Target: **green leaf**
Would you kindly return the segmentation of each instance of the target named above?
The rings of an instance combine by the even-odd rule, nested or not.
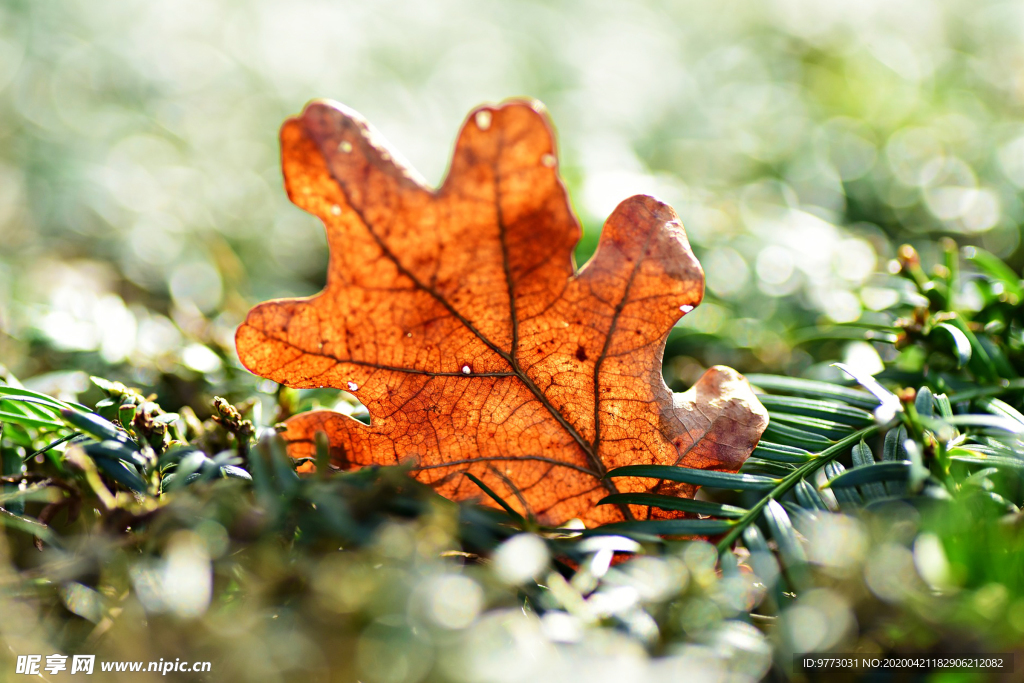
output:
[[[801,504],[783,499],[780,503],[787,513],[796,528],[808,528],[818,520],[823,511],[813,508],[802,507]]]
[[[799,429],[818,434],[832,440],[843,438],[855,430],[852,426],[842,423],[813,417],[775,412],[771,412],[770,417],[772,421],[781,422]]]
[[[463,474],[469,479],[489,497],[503,509],[513,518],[521,522],[525,521],[523,516],[513,508],[502,498],[487,485],[478,478],[469,472]]]
[[[731,490],[768,490],[780,483],[780,479],[756,475],[740,474],[657,465],[630,465],[611,470],[605,476],[610,478],[632,476],[658,479]]]
[[[743,530],[742,542],[750,554],[750,564],[758,578],[769,588],[776,605],[781,604],[784,598],[784,587],[779,579],[780,570],[778,562],[760,530],[757,526],[752,525]]]
[[[968,502],[976,505],[980,504],[984,507],[988,508],[996,514],[1001,515],[1009,513],[1012,514],[1019,512],[1019,508],[1011,502],[993,491],[973,490],[966,498]]]
[[[998,415],[991,415],[971,414],[969,415],[955,415],[945,421],[951,424],[960,426],[983,427],[1016,434],[1024,433],[1024,425],[1015,419]]]
[[[655,507],[661,509],[687,512],[702,515],[729,518],[741,518],[748,510],[735,506],[665,495],[646,493],[619,493],[607,496],[599,501],[596,505],[638,505]]]
[[[832,441],[826,437],[776,421],[771,419],[763,435],[774,441],[797,447],[819,450],[831,445]]]
[[[879,400],[879,405],[875,410],[875,414],[884,416],[882,421],[887,421],[902,410],[902,405],[898,397],[879,383],[874,377],[853,367],[843,363],[832,364],[845,372]]]
[[[55,411],[68,408],[73,408],[88,412],[88,408],[80,404],[62,401],[53,397],[21,387],[15,387],[8,385],[0,385],[0,397],[12,396],[29,397],[36,399],[41,402],[51,405]]]
[[[991,384],[999,381],[1000,375],[989,352],[970,329],[965,321],[958,314],[948,322],[957,329],[968,339],[971,349],[971,355],[969,366],[972,372],[980,379]],[[1014,372],[1007,376],[1015,376]]]
[[[929,387],[923,386],[917,391],[914,403],[915,409],[918,415],[929,418],[934,417],[934,404],[933,395]]]
[[[929,474],[928,468],[924,466],[924,459],[921,447],[915,440],[909,439],[904,442],[904,447],[908,454],[909,459],[912,465],[909,483],[910,488],[915,492],[919,492]]]
[[[1024,471],[1024,459],[1013,457],[993,455],[988,455],[965,448],[950,449],[949,456],[953,461],[999,468],[1004,469],[1010,469],[1018,471]]]
[[[171,483],[167,483],[166,477],[163,489],[168,490],[173,490],[194,480],[189,479],[192,474],[198,474],[201,476],[206,472],[208,468],[215,468],[213,462],[208,458],[204,452],[197,450],[190,452],[179,460],[176,468],[173,473],[174,477]]]
[[[225,450],[213,457],[212,461],[214,465],[218,467],[226,465],[240,465],[245,461],[233,450]]]
[[[733,551],[730,549],[723,553],[719,557],[719,565],[723,578],[735,577],[741,575],[739,563],[739,559]]]
[[[771,500],[764,509],[764,517],[771,534],[778,546],[783,565],[789,568],[797,567],[806,563],[806,556],[795,530],[788,515],[783,507],[777,501]]]
[[[194,472],[184,477],[179,477],[174,471],[165,475],[161,478],[160,489],[160,493],[166,493],[174,489],[186,486],[199,480],[203,475],[198,472]]]
[[[998,342],[994,335],[984,334],[976,338],[978,342],[988,354],[996,370],[998,381],[1002,381],[1008,378],[1014,378],[1018,376],[1014,367],[1009,361],[1004,352],[1002,347]]]
[[[834,488],[857,486],[870,483],[888,481],[909,482],[912,465],[909,461],[880,462],[869,466],[857,467],[845,471],[826,482],[822,488]]]
[[[28,486],[22,490],[14,487],[9,487],[9,491],[0,493],[0,506],[8,507],[9,511],[11,502],[54,502],[62,499],[63,495],[55,488],[50,487],[48,482],[44,481]]]
[[[178,462],[189,454],[201,450],[194,446],[186,444],[178,444],[169,448],[160,455],[157,461],[157,468],[161,471],[172,465],[176,465]]]
[[[34,438],[29,432],[27,427],[10,421],[4,421],[0,416],[0,423],[3,427],[3,436],[10,440],[13,444],[29,449],[34,448]]]
[[[749,457],[742,465],[741,469],[742,473],[763,474],[770,476],[785,477],[794,471],[795,465],[780,463],[755,457]]]
[[[4,410],[0,410],[0,422],[8,422],[25,426],[35,427],[58,428],[63,428],[66,426],[61,422],[27,415],[26,413]]]
[[[1016,421],[1022,427],[1024,427],[1024,415],[1008,404],[997,398],[989,397],[978,400],[978,405],[991,414]]]
[[[982,437],[986,443],[967,443],[954,448],[953,450],[967,450],[980,453],[984,455],[995,455],[1013,457],[1017,457],[1015,450],[1000,442],[987,437]]]
[[[315,465],[318,478],[325,479],[329,476],[331,460],[329,439],[325,431],[316,431],[314,435],[315,455]]]
[[[969,339],[964,332],[955,326],[945,322],[935,326],[932,330],[937,331],[941,330],[947,334],[951,340],[954,355],[957,360],[957,368],[961,368],[968,364],[972,357],[972,347]]]
[[[776,411],[829,420],[855,426],[863,427],[873,423],[874,419],[871,413],[863,409],[837,402],[789,396],[766,394],[759,394],[758,399],[774,415]]]
[[[772,375],[756,374],[751,374],[746,376],[751,384],[765,389],[803,396],[816,399],[833,400],[868,409],[874,409],[879,403],[877,399],[870,395],[857,390],[826,382]]]
[[[884,440],[882,460],[889,461],[906,460],[906,454],[902,447],[903,442],[906,438],[906,428],[902,425],[895,429],[889,429]]]
[[[794,488],[794,494],[801,506],[810,510],[827,511],[828,509],[817,490],[805,480],[800,480]]]
[[[851,457],[854,468],[872,467],[876,464],[871,449],[862,441],[854,446],[851,452]],[[861,490],[869,501],[886,497],[887,493],[883,484],[877,483],[869,483],[862,486]]]
[[[743,543],[751,553],[760,552],[771,554],[771,549],[760,530],[757,526],[751,525],[744,530],[742,537]]]
[[[971,474],[961,482],[961,487],[976,487],[988,490],[993,486],[990,476],[1001,473],[999,469],[995,467],[986,467]]]
[[[50,527],[34,519],[13,513],[0,507],[0,526],[11,528],[27,533],[39,538],[44,542],[55,547],[60,547],[61,544],[59,539],[53,532]]]
[[[963,249],[964,257],[992,278],[1002,284],[1005,292],[1016,299],[1013,303],[1017,303],[1024,299],[1024,288],[1019,277],[1007,264],[994,255],[978,247],[968,246]]]
[[[23,460],[26,462],[34,457],[48,452],[52,449],[73,439],[82,436],[79,432],[73,432],[72,433],[55,440],[44,446],[26,455]]]
[[[857,340],[874,341],[884,343],[893,343],[899,338],[891,326],[871,326],[855,323],[829,327],[816,326],[795,331],[793,335],[793,344],[798,345],[810,342],[833,340]]]
[[[95,414],[66,408],[60,411],[62,417],[66,423],[92,436],[101,441],[106,440],[127,441],[127,435],[110,422]]]
[[[98,468],[105,474],[126,487],[139,493],[145,493],[147,490],[146,482],[140,477],[135,467],[120,460],[109,459],[105,458],[96,458],[95,462]]]
[[[101,442],[88,443],[83,446],[83,450],[89,455],[94,458],[103,458],[127,461],[141,468],[146,468],[148,465],[146,458],[136,449],[130,447],[122,441],[106,440]]]
[[[2,396],[0,402],[7,404],[7,409],[16,412],[20,412],[26,415],[39,417],[45,419],[56,419],[59,415],[60,408],[53,405],[49,402],[34,397],[20,396]]]
[[[220,474],[224,477],[229,478],[234,478],[252,481],[251,475],[244,469],[240,467],[232,465],[222,465],[219,469]]]
[[[949,306],[954,308],[956,295],[959,290],[960,280],[960,262],[959,253],[956,243],[950,238],[940,240],[943,250],[943,264],[946,269],[945,275],[943,279],[948,296]]]
[[[762,439],[757,445],[751,455],[767,460],[786,463],[801,464],[813,458],[812,454],[806,450],[801,448],[769,442]]]
[[[846,505],[850,506],[859,507],[863,505],[863,500],[859,492],[856,488],[841,487],[833,489],[833,493],[839,503],[841,508]],[[829,480],[837,478],[846,472],[846,468],[839,462],[834,461],[827,464],[824,468],[825,475]]]
[[[269,463],[273,476],[273,480],[277,485],[278,495],[288,499],[298,491],[301,481],[294,468],[294,460],[288,456],[285,442],[275,433],[274,438],[269,441],[267,452]]]
[[[275,495],[272,487],[270,470],[268,461],[272,454],[272,447],[275,440],[280,440],[280,436],[267,429],[259,438],[255,448],[251,454],[248,462],[249,470],[253,478],[254,488],[257,499],[269,512],[275,513],[279,512],[279,501]]]
[[[583,531],[582,536],[590,536],[609,533],[618,534],[640,533],[658,536],[704,536],[721,534],[731,529],[735,522],[721,520],[689,519],[680,520],[647,520],[611,523]]]

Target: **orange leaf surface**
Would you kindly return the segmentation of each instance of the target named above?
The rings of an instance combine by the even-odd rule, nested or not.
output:
[[[251,372],[295,388],[334,387],[352,392],[370,411],[370,427],[336,412],[314,411],[290,418],[283,433],[293,457],[312,456],[316,431],[328,434],[333,463],[344,468],[415,460],[414,475],[453,500],[480,496],[480,491],[463,473],[471,472],[516,507],[552,524],[579,517],[588,525],[651,516],[647,507],[595,506],[608,493],[652,491],[656,480],[602,477],[612,467],[655,463],[735,472],[748,456],[767,424],[767,414],[741,375],[725,367],[712,367],[689,392],[673,395],[662,378],[662,355],[669,330],[703,298],[704,277],[673,208],[647,195],[625,199],[607,219],[595,256],[577,272],[572,252],[582,232],[558,175],[552,129],[538,102],[515,102],[474,110],[461,130],[445,182],[436,191],[425,184],[357,113],[335,103],[317,101],[282,126],[281,137],[284,176],[291,201],[325,222],[331,253],[326,289],[314,297],[269,301],[254,308],[236,334],[239,358]],[[657,491],[693,495],[693,487],[661,485]]]

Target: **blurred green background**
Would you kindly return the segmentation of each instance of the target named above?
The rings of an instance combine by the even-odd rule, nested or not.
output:
[[[242,370],[234,355],[234,329],[255,301],[317,292],[324,282],[327,253],[321,225],[286,200],[278,163],[277,128],[310,99],[328,96],[360,110],[432,184],[443,177],[453,139],[465,114],[478,103],[525,95],[545,102],[558,129],[563,171],[585,230],[578,261],[590,255],[603,220],[619,201],[635,193],[653,193],[676,207],[707,273],[707,298],[672,332],[665,372],[674,389],[688,386],[708,365],[725,362],[741,370],[837,379],[836,358],[873,373],[897,357],[895,339],[892,306],[924,299],[888,268],[900,243],[912,242],[928,267],[940,259],[940,236],[983,248],[1010,263],[1009,285],[1021,287],[1024,151],[1024,2],[767,0],[762,2],[292,1],[6,0],[0,7],[0,379],[90,405],[104,395],[87,380],[91,373],[156,392],[164,408],[209,415],[214,394],[239,402],[261,395],[265,414],[248,412],[260,428],[273,423],[276,404],[336,401],[337,391],[271,398],[277,387]],[[864,519],[831,515],[801,522],[819,578],[813,590],[783,596],[774,559],[757,567],[764,582],[716,560],[714,548],[699,542],[609,568],[610,549],[595,554],[569,584],[553,571],[540,598],[529,593],[552,559],[470,505],[456,509],[413,487],[396,471],[295,482],[288,467],[274,475],[287,496],[229,481],[138,501],[123,490],[118,515],[87,512],[79,522],[50,520],[69,546],[38,554],[27,532],[0,548],[0,681],[17,653],[96,650],[108,659],[212,658],[217,681],[365,680],[386,683],[487,679],[502,683],[573,674],[580,680],[689,680],[721,673],[708,652],[729,661],[735,682],[758,680],[775,654],[857,644],[882,651],[892,643],[951,650],[1019,645],[1024,629],[1021,517],[959,505],[932,517],[905,506]],[[971,274],[941,307],[998,336],[997,316],[964,313],[1005,305],[996,282],[981,292]],[[211,422],[188,421],[192,442],[210,451],[248,450]],[[741,620],[767,596],[783,606],[781,618],[758,613],[757,629]],[[27,452],[7,430],[3,444],[19,469]],[[982,681],[967,674],[936,674],[930,681]],[[1006,334],[1020,363],[1020,326]]]
[[[473,105],[514,96],[533,96],[546,103],[558,128],[564,172],[586,231],[580,258],[588,256],[604,218],[621,199],[639,192],[655,194],[676,207],[707,273],[708,297],[670,340],[667,374],[676,387],[687,385],[707,365],[723,361],[743,370],[822,374],[815,360],[840,357],[877,367],[877,352],[862,342],[805,341],[799,331],[819,322],[866,323],[897,296],[876,277],[901,241],[914,242],[927,260],[939,234],[980,245],[1018,266],[1024,180],[1024,48],[1022,3],[925,2],[596,2],[291,2],[212,0],[173,3],[9,0],[0,7],[0,363],[41,390],[75,393],[91,372],[160,390],[169,405],[187,401],[209,384],[253,388],[233,357],[233,330],[252,303],[266,298],[314,293],[323,283],[327,254],[320,224],[288,203],[281,185],[276,134],[280,122],[315,97],[335,98],[361,111],[432,183],[440,182],[458,126]]]

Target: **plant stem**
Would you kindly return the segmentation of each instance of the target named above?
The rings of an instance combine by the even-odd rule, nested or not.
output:
[[[753,506],[739,519],[731,530],[723,536],[717,545],[719,554],[726,552],[749,525],[754,522],[768,503],[782,496],[805,477],[836,458],[862,439],[863,439],[891,425],[873,425],[848,435],[814,456],[813,458],[785,477],[766,495]]]

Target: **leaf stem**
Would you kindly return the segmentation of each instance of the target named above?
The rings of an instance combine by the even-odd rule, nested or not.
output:
[[[814,457],[785,477],[771,490],[744,514],[717,544],[719,554],[725,553],[749,525],[755,521],[770,501],[778,499],[808,475],[836,458],[861,440],[891,425],[875,425],[862,429],[847,436],[813,456]]]

